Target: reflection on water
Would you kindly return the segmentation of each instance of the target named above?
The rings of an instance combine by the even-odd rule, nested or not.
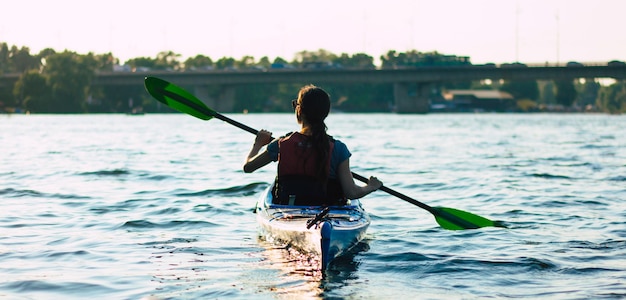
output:
[[[286,245],[278,245],[273,242],[269,242],[260,237],[258,241],[260,246],[264,248],[262,255],[265,259],[260,265],[261,268],[265,268],[276,270],[281,278],[281,283],[268,288],[280,298],[297,299],[323,297],[327,292],[335,287],[346,285],[346,280],[351,280],[356,279],[359,263],[356,257],[361,253],[370,250],[367,242],[363,241],[358,244],[347,253],[335,259],[324,273],[320,269],[320,261],[319,257],[315,255],[302,253],[295,249]]]
[[[275,293],[278,298],[291,299],[314,298],[319,296],[324,291],[321,289],[320,282],[323,277],[319,267],[321,263],[318,257],[314,255],[300,253],[295,249],[286,245],[278,245],[273,242],[269,242],[259,237],[258,244],[264,248],[262,255],[265,259],[260,265],[260,267],[275,270],[280,278],[280,283],[267,288],[272,292]]]

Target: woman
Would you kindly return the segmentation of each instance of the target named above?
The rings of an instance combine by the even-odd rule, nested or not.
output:
[[[373,176],[369,178],[367,185],[363,186],[356,185],[350,171],[349,158],[351,154],[344,143],[327,135],[324,121],[330,110],[330,97],[324,90],[313,85],[308,85],[301,88],[298,94],[298,98],[292,101],[297,121],[301,126],[300,130],[286,135],[272,141],[271,132],[264,130],[259,131],[243,168],[246,173],[252,172],[266,165],[272,161],[278,161],[278,173],[274,188],[274,203],[290,205],[341,205],[346,203],[346,199],[353,199],[360,198],[382,187],[382,182]],[[259,154],[260,149],[267,144],[266,150]]]

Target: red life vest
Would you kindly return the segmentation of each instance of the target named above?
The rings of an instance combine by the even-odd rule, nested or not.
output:
[[[279,140],[278,173],[275,185],[275,203],[289,205],[338,205],[345,201],[339,182],[335,179],[329,179],[325,182],[319,180],[317,176],[317,172],[319,164],[326,164],[327,179],[330,171],[330,159],[334,146],[334,141],[330,138],[328,157],[326,161],[320,162],[314,147],[308,142],[308,137],[302,134],[295,132]]]
[[[278,176],[290,175],[307,176],[316,177],[318,167],[320,163],[325,163],[327,167],[327,170],[330,170],[330,155],[334,147],[334,142],[330,142],[329,156],[326,162],[319,162],[314,148],[308,141],[308,137],[302,134],[296,132],[280,140],[279,139]]]

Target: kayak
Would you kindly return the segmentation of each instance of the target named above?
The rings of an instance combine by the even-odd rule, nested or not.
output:
[[[321,270],[325,271],[334,259],[346,253],[363,239],[367,229],[371,222],[370,216],[363,208],[359,200],[350,200],[347,205],[339,206],[294,206],[273,204],[272,185],[263,192],[257,203],[256,211],[260,236],[269,241],[285,243],[303,253],[307,253],[319,256],[321,263]]]

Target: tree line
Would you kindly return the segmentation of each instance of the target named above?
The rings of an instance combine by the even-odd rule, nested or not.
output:
[[[36,113],[115,113],[126,112],[138,107],[147,112],[164,112],[169,110],[160,106],[144,91],[143,86],[117,87],[96,87],[91,84],[97,72],[145,70],[167,70],[175,72],[191,72],[199,70],[247,70],[279,68],[376,68],[373,56],[363,53],[337,55],[324,49],[298,52],[291,61],[278,57],[271,59],[265,56],[257,60],[251,56],[245,56],[240,59],[225,57],[214,60],[208,56],[201,54],[182,60],[181,55],[171,51],[160,52],[154,57],[143,57],[131,58],[122,64],[112,53],[96,54],[81,54],[68,50],[60,52],[47,48],[33,55],[28,47],[10,46],[0,42],[0,74],[21,74],[13,87],[0,87],[0,111],[12,111],[17,108]],[[558,106],[567,109],[574,107],[589,107],[609,113],[626,113],[626,82],[619,81],[609,86],[601,86],[595,79],[573,80],[550,81],[520,80],[506,80],[495,82],[442,82],[432,91],[431,100],[439,100],[442,91],[456,89],[496,89],[510,93],[516,100],[515,111],[539,111],[547,107]],[[393,104],[393,86],[389,84],[328,84],[323,86],[333,97],[335,107],[345,112],[389,112]],[[246,84],[238,87],[233,111],[266,112],[290,111],[290,104],[284,99],[291,99],[304,82],[300,84]],[[469,57],[442,54],[437,52],[420,52],[416,50],[401,52],[390,50],[380,57],[380,68],[400,68],[430,66],[454,66],[471,65]],[[209,87],[209,92],[218,95],[219,87]]]

